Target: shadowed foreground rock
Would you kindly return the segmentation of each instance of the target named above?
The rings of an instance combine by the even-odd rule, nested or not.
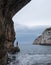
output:
[[[20,48],[18,47],[14,47],[12,48],[8,51],[10,54],[14,54],[20,51]]]
[[[31,0],[0,0],[0,65],[7,65],[7,52],[9,49],[11,45],[12,47],[15,39],[15,37],[14,24],[12,20],[12,18],[16,13],[17,12]]]

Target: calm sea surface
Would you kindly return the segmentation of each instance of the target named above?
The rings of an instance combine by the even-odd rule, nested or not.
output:
[[[11,57],[15,56],[16,58],[16,59],[12,61],[9,65],[51,65],[51,46],[45,46],[37,45],[33,45],[29,44],[31,45],[27,44],[21,44],[19,45],[20,49],[20,52],[14,55],[11,55]]]

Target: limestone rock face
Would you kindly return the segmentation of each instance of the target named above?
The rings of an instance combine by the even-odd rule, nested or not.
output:
[[[1,65],[6,65],[7,61],[7,56],[6,58],[7,52],[9,49],[11,44],[13,47],[13,44],[15,39],[15,35],[14,26],[13,22],[11,18],[7,16],[8,17],[1,15],[0,18],[0,58],[1,56],[0,61],[2,61],[2,63],[0,62]]]
[[[7,65],[8,56],[9,55],[5,54],[6,55],[1,58],[0,59],[0,65]]]
[[[0,58],[1,56],[0,61],[3,61],[1,62],[3,63],[0,62],[0,65],[8,65],[6,64],[7,60],[7,57],[5,57],[7,54],[8,49],[11,47],[13,47],[13,42],[14,44],[15,37],[14,24],[12,20],[12,18],[16,13],[17,12],[31,0],[0,0]],[[3,59],[4,60],[2,60],[2,59]],[[4,63],[4,61],[5,61],[5,62]]]
[[[37,45],[41,43],[42,38],[41,34],[37,39],[34,40],[33,44]]]
[[[29,2],[32,0],[0,0],[0,14],[1,14],[5,15],[6,17],[9,16],[10,15],[10,17],[13,17],[16,13],[17,12]],[[4,13],[1,13],[2,12]],[[7,15],[8,16],[6,16],[6,15]],[[9,14],[9,15],[8,15],[8,14]]]
[[[42,34],[42,39],[41,44],[48,44],[46,45],[50,44],[51,46],[51,28],[47,28]]]
[[[37,44],[46,45],[51,45],[51,28],[47,28],[42,34],[42,35],[38,37],[38,38],[34,40],[33,44]]]

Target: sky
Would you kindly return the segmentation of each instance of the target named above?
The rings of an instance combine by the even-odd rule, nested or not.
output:
[[[36,26],[40,26],[41,25],[42,26],[47,25],[51,26],[51,0],[33,0],[30,2],[17,13],[15,15],[13,18],[15,29],[18,27],[19,27],[20,24],[22,27],[22,25],[30,28]]]
[[[18,43],[30,42],[28,43],[33,43],[34,39],[36,39],[40,34],[41,36],[41,34],[44,30],[46,28],[51,26],[51,0],[31,0],[31,2],[30,2],[18,12],[15,14],[15,15],[12,19],[14,22],[14,26],[16,33],[16,39],[20,42]],[[43,28],[43,26],[44,26],[44,27]]]

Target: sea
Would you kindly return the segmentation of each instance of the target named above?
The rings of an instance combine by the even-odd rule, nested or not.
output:
[[[47,45],[49,46],[45,45],[39,45],[25,44],[21,44],[19,45],[20,51],[21,52],[14,54],[10,54],[10,57],[14,60],[7,65],[51,65],[51,46]]]

